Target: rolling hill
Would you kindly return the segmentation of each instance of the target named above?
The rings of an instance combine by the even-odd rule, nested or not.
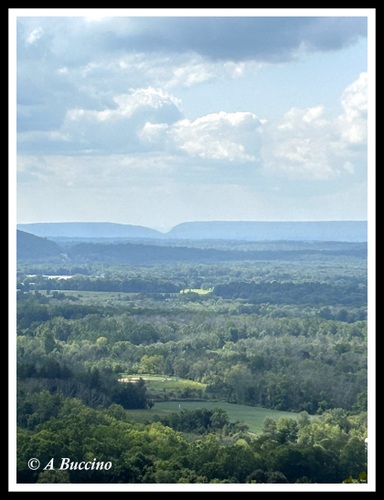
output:
[[[17,230],[17,242],[16,246],[17,258],[18,261],[27,261],[34,262],[54,260],[60,259],[63,251],[61,247],[54,242],[20,230]]]

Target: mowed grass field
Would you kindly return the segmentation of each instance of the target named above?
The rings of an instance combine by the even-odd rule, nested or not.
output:
[[[142,378],[145,382],[149,397],[154,400],[175,399],[179,400],[191,398],[198,399],[203,397],[206,388],[206,384],[190,380],[177,377],[166,376],[147,374],[122,374],[119,380],[122,382],[133,382],[139,378]]]
[[[67,290],[52,290],[48,292],[44,289],[39,290],[41,294],[46,295],[52,294],[52,292],[57,292],[63,295],[74,298],[80,303],[89,304],[112,304],[122,302],[128,302],[137,298],[141,293],[127,292],[123,292],[115,291],[117,292],[105,291],[89,291]],[[193,288],[180,290],[179,294],[183,294],[192,293],[200,295],[206,295],[212,292],[213,288],[209,289]],[[173,295],[177,297],[178,293],[166,293],[166,295]]]
[[[180,291],[180,293],[195,293],[200,295],[204,295],[212,292],[213,290],[213,288],[206,289],[198,288],[188,288]]]
[[[231,422],[244,422],[249,428],[249,432],[257,435],[262,433],[265,418],[270,417],[277,421],[282,417],[297,418],[300,414],[290,412],[271,410],[265,408],[234,404],[216,401],[170,401],[168,402],[158,402],[149,410],[127,410],[127,414],[135,421],[140,422],[145,422],[152,421],[165,416],[169,414],[183,410],[191,410],[201,408],[212,409],[217,408],[221,408],[226,411]]]
[[[123,374],[120,379],[122,381],[132,381],[136,380],[140,377],[144,379],[147,387],[148,394],[153,397],[154,405],[151,409],[143,410],[126,410],[129,417],[138,422],[146,422],[156,420],[169,414],[183,410],[192,410],[200,408],[212,409],[217,408],[221,408],[226,411],[231,422],[241,422],[246,424],[249,428],[249,433],[258,434],[262,432],[265,418],[269,417],[277,420],[283,417],[297,418],[300,413],[273,410],[260,407],[254,407],[245,405],[233,404],[222,401],[210,401],[206,400],[200,401],[194,394],[203,395],[205,390],[205,384],[176,377],[170,377],[147,374]],[[181,398],[179,395],[184,393],[187,388],[191,394],[190,400]],[[156,401],[156,399],[169,399],[166,401]]]

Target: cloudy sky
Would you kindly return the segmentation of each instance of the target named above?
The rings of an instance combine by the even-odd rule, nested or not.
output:
[[[65,221],[106,221],[141,225],[166,230],[181,222],[199,220],[360,220],[367,219],[367,198],[372,157],[367,139],[373,111],[372,19],[373,9],[298,10],[174,9],[115,10],[11,9],[11,56],[14,33],[15,112],[16,216],[18,223]]]

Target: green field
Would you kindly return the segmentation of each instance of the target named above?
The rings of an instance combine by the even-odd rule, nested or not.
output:
[[[231,422],[242,422],[248,425],[250,433],[259,434],[262,432],[265,418],[269,417],[277,420],[283,417],[296,418],[300,415],[297,413],[273,410],[260,407],[254,407],[243,405],[233,404],[225,402],[203,401],[171,401],[169,402],[162,402],[156,403],[152,409],[148,410],[127,410],[128,415],[132,417],[133,420],[141,422],[156,420],[157,417],[163,417],[170,413],[177,412],[181,410],[191,410],[199,408],[213,409],[214,408],[221,408],[226,411]]]
[[[191,398],[198,399],[203,397],[207,385],[196,381],[184,379],[177,377],[171,377],[148,374],[132,374],[134,375],[121,374],[120,381],[126,381],[127,382],[136,380],[139,378],[144,378],[149,396],[152,400],[177,399],[186,399]]]
[[[198,288],[188,288],[180,291],[180,293],[195,293],[200,295],[204,295],[212,292],[213,290],[213,288],[206,289]]]
[[[147,374],[123,374],[120,380],[132,381],[140,377],[144,379],[150,397],[155,405],[149,410],[127,410],[134,421],[143,422],[165,416],[170,413],[182,410],[191,410],[199,408],[204,408],[211,409],[219,407],[226,411],[231,422],[242,422],[248,425],[250,433],[258,434],[262,432],[265,418],[270,417],[276,420],[282,417],[296,418],[300,414],[291,412],[273,410],[260,407],[255,407],[218,401],[198,401],[198,396],[203,396],[206,388],[205,384],[176,377],[170,377]],[[188,400],[187,394],[190,398],[196,400]]]

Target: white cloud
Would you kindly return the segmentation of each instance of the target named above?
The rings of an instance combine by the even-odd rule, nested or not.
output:
[[[367,98],[366,91],[366,74],[361,74],[357,80],[347,87],[341,98],[343,113],[336,118],[327,117],[324,107],[320,105],[305,109],[293,108],[286,113],[278,123],[269,123],[264,126],[262,154],[264,166],[267,170],[276,174],[298,179],[310,179],[327,180],[344,174],[353,175],[356,170],[355,162],[361,162],[361,151],[356,151],[355,145],[365,145],[366,139]]]
[[[266,125],[263,135],[263,143],[262,154],[265,168],[275,173],[286,175],[290,177],[324,179],[331,177],[333,172],[328,160],[328,154],[331,138],[328,123],[323,117],[324,109],[320,106],[312,108],[302,109],[295,108],[286,113],[278,124],[272,123]]]
[[[296,133],[299,131],[307,130],[309,125],[312,127],[320,127],[325,125],[326,121],[322,117],[324,113],[324,107],[320,105],[318,106],[304,109],[294,108],[285,113],[282,119],[278,125],[278,129],[284,131],[293,131]]]
[[[171,64],[167,72],[164,76],[167,81],[166,86],[169,87],[174,87],[178,85],[189,87],[208,81],[217,77],[213,65],[208,64],[203,61],[196,60],[196,58],[192,58],[192,60],[188,60],[180,65],[173,65]]]
[[[99,122],[110,121],[130,118],[139,110],[145,108],[153,110],[159,110],[168,106],[178,108],[179,101],[162,89],[158,89],[151,87],[144,89],[134,89],[128,94],[123,94],[116,96],[113,100],[116,104],[115,109],[107,109],[100,111],[95,110],[73,109],[68,111],[67,118],[70,121],[78,121],[82,119],[87,119]]]
[[[25,40],[27,45],[32,45],[36,43],[44,34],[44,30],[40,27],[38,27],[29,32],[26,36]]]
[[[253,162],[259,157],[261,121],[253,113],[245,112],[237,112],[233,113],[219,112],[200,117],[195,120],[183,119],[170,124],[146,122],[138,134],[143,143],[157,144],[159,149],[173,150],[176,155],[181,151],[192,157],[197,157],[207,160],[220,160],[226,162]]]
[[[45,132],[26,132],[19,135],[19,146],[25,150],[29,148],[36,151],[43,147],[47,154],[50,150],[53,154],[61,154],[67,151],[73,154],[83,154],[90,150],[100,154],[130,152],[137,151],[142,139],[148,141],[145,129],[146,123],[159,124],[163,126],[174,122],[180,118],[181,113],[178,107],[179,101],[165,90],[149,87],[140,89],[135,89],[128,93],[115,96],[113,100],[113,105],[100,110],[96,109],[72,108],[66,112],[62,126],[56,130]]]
[[[346,88],[341,98],[341,103],[345,112],[339,117],[339,122],[341,129],[341,136],[347,143],[356,144],[365,144],[367,137],[367,95],[368,77],[367,73],[361,73],[358,79]]]
[[[93,67],[91,77],[104,80],[108,78],[114,86],[119,84],[119,80],[132,82],[132,86],[142,86],[151,85],[155,80],[158,87],[172,89],[177,87],[190,88],[208,82],[221,80],[225,78],[234,79],[242,78],[251,73],[253,74],[265,65],[257,62],[213,61],[196,54],[186,53],[178,53],[171,56],[157,53],[126,53],[118,54],[101,61]]]
[[[179,148],[191,155],[216,160],[222,160],[246,162],[253,161],[258,157],[259,143],[259,132],[261,124],[257,116],[249,112],[238,112],[232,113],[220,112],[201,117],[193,121],[186,119],[179,121],[172,126],[171,134],[174,141]]]
[[[108,107],[103,110],[74,108],[67,111],[62,127],[56,131],[25,133],[20,136],[20,144],[31,142],[37,144],[50,144],[53,153],[56,146],[56,154],[62,153],[65,147],[73,154],[84,154],[92,150],[96,154],[111,152],[131,154],[139,151],[154,150],[172,153],[176,156],[184,155],[211,160],[219,160],[231,162],[253,162],[259,158],[261,122],[255,114],[248,112],[220,112],[205,115],[193,120],[181,117],[180,101],[167,91],[152,87],[131,90],[127,93],[118,95],[113,98],[114,107]]]

